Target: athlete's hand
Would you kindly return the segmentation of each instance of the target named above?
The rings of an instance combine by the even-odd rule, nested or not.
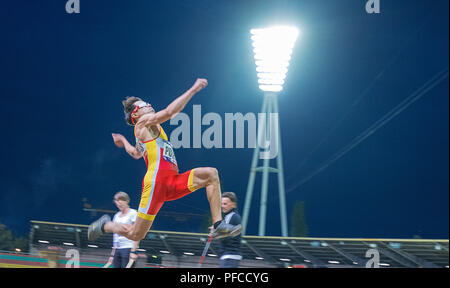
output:
[[[199,78],[198,78],[194,84],[191,89],[196,93],[205,88],[208,84],[208,83],[207,79]]]
[[[124,147],[123,141],[124,137],[124,136],[120,134],[112,133],[112,138],[113,136],[114,143],[116,146],[121,148]]]

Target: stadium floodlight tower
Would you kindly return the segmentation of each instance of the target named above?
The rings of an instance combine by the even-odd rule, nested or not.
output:
[[[262,178],[260,208],[259,226],[258,235],[265,236],[267,202],[269,172],[278,173],[278,187],[280,207],[281,229],[282,236],[288,236],[283,169],[282,155],[281,150],[281,138],[279,126],[279,121],[276,121],[276,125],[272,131],[273,124],[270,115],[278,115],[277,93],[282,91],[284,85],[293,48],[299,33],[297,28],[289,26],[276,26],[274,27],[259,29],[251,29],[251,38],[253,42],[253,48],[259,87],[264,93],[264,98],[261,113],[265,114],[265,124],[258,123],[258,143],[255,147],[251,167],[244,208],[242,222],[243,230],[242,234],[245,235],[249,214],[256,173],[262,171]],[[268,149],[259,143],[267,142],[267,135],[274,136],[272,132],[275,132],[277,153],[275,157],[277,164],[277,168],[269,167],[270,159],[265,152],[260,153],[260,149]],[[263,158],[263,166],[258,167],[258,159]],[[261,127],[270,127],[266,133],[262,133]]]

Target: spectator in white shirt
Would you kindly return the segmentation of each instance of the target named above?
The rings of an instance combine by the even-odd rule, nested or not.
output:
[[[119,234],[113,234],[113,248],[111,254],[107,263],[105,266],[106,268],[112,264],[114,268],[126,268],[129,263],[134,262],[137,258],[136,250],[140,241],[134,241],[127,238]],[[115,214],[113,220],[114,223],[131,224],[131,225],[135,222],[137,215],[137,210],[129,208],[130,199],[127,193],[120,191],[114,195],[114,202],[117,207],[120,211]]]

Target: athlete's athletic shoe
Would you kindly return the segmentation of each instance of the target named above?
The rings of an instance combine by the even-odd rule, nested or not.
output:
[[[111,219],[109,215],[106,214],[102,216],[102,217],[91,224],[88,229],[88,239],[89,241],[93,241],[100,237],[100,236],[105,233],[102,230],[103,225],[107,222],[111,221]]]
[[[228,237],[234,237],[240,234],[242,230],[242,226],[239,224],[240,225],[235,225],[227,224],[225,221],[221,220],[223,221],[219,224],[217,228],[213,229],[212,234],[213,239],[218,239]]]

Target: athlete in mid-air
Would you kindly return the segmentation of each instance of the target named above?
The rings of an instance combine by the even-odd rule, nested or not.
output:
[[[113,223],[108,215],[104,215],[99,219],[91,224],[88,229],[88,238],[91,242],[105,233],[116,233],[124,236],[131,240],[138,241],[144,238],[152,225],[155,217],[165,201],[170,201],[178,199],[200,188],[206,188],[207,198],[209,202],[213,225],[212,236],[217,239],[226,237],[239,235],[241,231],[241,225],[232,225],[222,221],[221,208],[221,197],[220,182],[217,169],[209,167],[201,167],[179,174],[177,163],[172,146],[160,124],[170,119],[180,112],[194,95],[207,86],[207,79],[197,79],[193,86],[164,109],[156,112],[150,104],[143,101],[137,97],[127,97],[122,103],[124,107],[125,120],[129,125],[133,126],[137,144],[133,147],[122,134],[112,134],[116,146],[125,148],[126,152],[135,159],[143,157],[147,166],[147,171],[143,180],[141,198],[138,210],[138,216],[134,224]]]

